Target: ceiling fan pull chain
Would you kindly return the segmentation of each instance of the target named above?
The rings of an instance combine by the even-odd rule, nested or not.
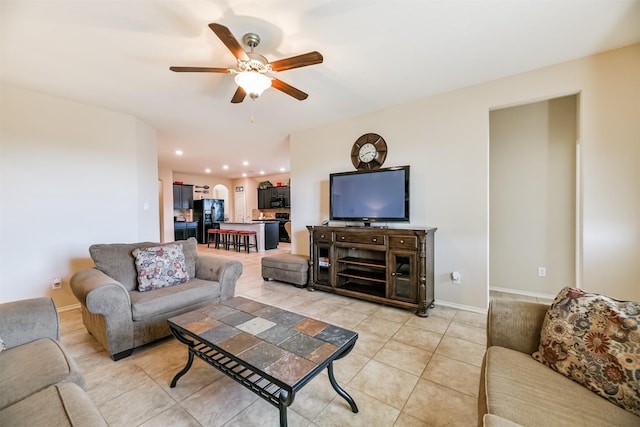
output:
[[[254,112],[254,107],[255,99],[252,99],[251,106],[251,117],[250,122],[253,123],[254,123],[254,115],[253,110]]]

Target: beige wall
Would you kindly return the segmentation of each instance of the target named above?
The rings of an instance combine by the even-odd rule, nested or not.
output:
[[[78,303],[69,288],[69,279],[77,270],[93,265],[87,252],[90,245],[96,243],[154,240],[159,239],[156,136],[155,131],[134,117],[27,90],[0,85],[1,110],[0,115],[0,302],[51,295],[59,308]],[[52,290],[50,282],[53,277],[62,277],[63,290]]]
[[[576,286],[575,271],[576,190],[577,96],[570,96],[525,105],[492,111],[490,117],[490,288],[505,291],[511,290],[526,294],[554,297],[560,287],[567,286]],[[546,267],[546,277],[538,276],[538,267]]]
[[[292,196],[296,202],[292,209],[294,237],[292,250],[297,253],[308,253],[308,235],[304,227],[308,224],[319,224],[328,217],[328,177],[331,172],[352,170],[349,154],[352,143],[362,134],[372,132],[382,135],[390,146],[385,166],[411,164],[411,227],[436,226],[435,277],[435,300],[452,305],[485,309],[488,301],[489,245],[488,237],[489,115],[493,109],[580,93],[579,132],[582,149],[582,211],[583,265],[581,269],[584,289],[607,293],[617,298],[640,300],[640,262],[640,150],[640,44],[451,92],[380,111],[293,134],[291,138],[291,156]],[[452,285],[448,276],[454,269],[462,274],[462,285]]]

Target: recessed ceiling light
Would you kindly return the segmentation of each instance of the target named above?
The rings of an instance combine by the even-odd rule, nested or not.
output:
[[[265,173],[262,169],[260,172],[261,175],[264,175]]]
[[[285,172],[285,168],[283,167],[281,167],[280,170],[280,172]]]
[[[247,177],[247,174],[245,173],[242,174],[243,177]]]
[[[226,170],[230,169],[229,168],[229,166],[227,165],[223,165],[223,169]]]
[[[205,173],[210,173],[211,171],[211,169],[207,168],[206,170],[205,168]]]
[[[243,163],[241,163],[245,166],[248,166],[249,164],[249,162],[247,161],[243,161]]]
[[[183,151],[181,150],[177,150],[176,149],[175,154],[179,156],[183,154]]]

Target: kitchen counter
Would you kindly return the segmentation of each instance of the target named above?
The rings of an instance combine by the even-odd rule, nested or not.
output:
[[[234,229],[232,230],[251,231],[256,231],[257,235],[258,252],[265,252],[266,249],[273,249],[277,248],[277,233],[275,242],[272,242],[273,240],[270,235],[270,230],[265,230],[267,224],[271,224],[278,223],[278,221],[273,221],[265,220],[263,221],[254,221],[245,223],[237,222],[220,222],[220,229],[224,230]],[[271,229],[273,225],[268,228]]]

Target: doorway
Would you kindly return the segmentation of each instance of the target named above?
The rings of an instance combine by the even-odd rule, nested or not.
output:
[[[489,222],[489,290],[542,298],[552,298],[563,286],[578,286],[580,258],[579,246],[579,176],[578,95],[572,95],[519,106],[490,111]]]
[[[235,196],[234,212],[235,214],[235,222],[241,223],[245,222],[246,214],[246,200],[244,191],[236,191]]]

